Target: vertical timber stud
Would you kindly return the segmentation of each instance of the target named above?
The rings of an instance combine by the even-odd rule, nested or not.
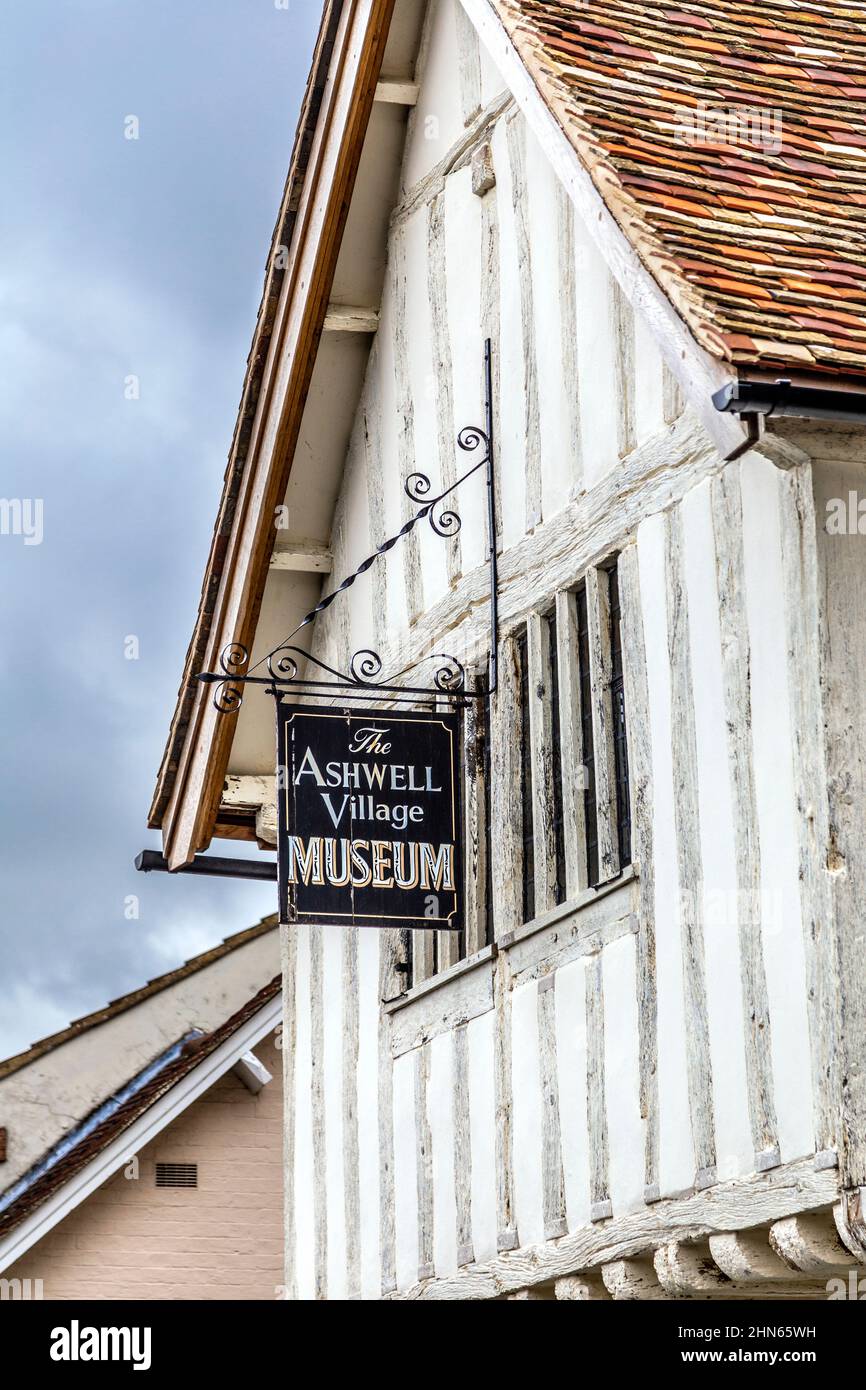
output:
[[[695,1156],[695,1187],[702,1188],[716,1182],[716,1155],[711,1064],[705,970],[704,923],[696,735],[691,664],[688,604],[684,567],[681,509],[677,507],[665,515],[665,569],[671,721],[675,734],[672,745],[680,926],[686,1020],[686,1056],[692,1132]]]
[[[788,690],[791,701],[801,898],[809,1002],[816,1148],[816,1164],[831,1166],[837,1161],[839,1148],[839,1103],[842,1096],[839,982],[836,970],[832,922],[832,873],[827,873],[830,840],[825,731],[822,705],[823,641],[833,642],[822,620],[816,539],[819,534],[811,466],[795,468],[779,476],[782,557],[789,666]],[[845,592],[834,585],[824,592]],[[825,674],[823,688],[831,688]]]
[[[750,653],[746,610],[742,530],[742,503],[738,469],[730,464],[711,484],[721,635],[725,717],[728,734],[729,773],[734,820],[738,904],[761,904],[761,853],[751,735]],[[758,1171],[765,1171],[781,1162],[774,1099],[770,1013],[762,941],[762,913],[738,911],[750,1120]]]
[[[310,933],[310,1001],[311,1023],[311,1092],[313,1133],[315,1296],[317,1300],[325,1300],[327,1296],[327,1196],[324,1073],[324,998],[323,936],[321,931],[313,929]]]
[[[544,1232],[547,1241],[567,1234],[556,1049],[555,996],[556,973],[552,972],[539,980],[537,996],[537,1021],[539,1041],[540,1079],[542,1109],[542,1189]]]
[[[515,930],[521,924],[523,895],[523,858],[522,831],[514,815],[514,788],[520,784],[520,745],[514,734],[520,715],[520,676],[516,642],[512,636],[502,642],[499,657],[499,680],[497,696],[493,703],[491,796],[492,800],[491,851],[495,871],[492,876],[495,938],[497,942]],[[494,961],[494,1069],[497,1244],[500,1252],[517,1248],[518,1239],[514,1217],[513,1166],[511,1023],[511,978],[506,951],[498,951]]]
[[[289,1301],[297,1300],[296,1259],[296,1239],[294,1175],[296,1104],[296,1023],[297,927],[283,924],[280,928],[283,988],[283,1011],[281,1040],[283,1067],[284,1117],[283,1136],[284,1188],[284,1298]]]
[[[534,900],[536,917],[546,912],[556,904],[556,854],[553,788],[552,672],[546,622],[538,613],[531,613],[527,623],[527,646],[529,709],[529,728],[532,786],[535,886]]]
[[[428,1098],[430,1078],[430,1046],[423,1044],[415,1050],[414,1088],[416,1135],[416,1176],[418,1215],[418,1282],[432,1278],[434,1274],[434,1211],[432,1133],[430,1124]]]
[[[588,958],[585,976],[586,996],[587,1074],[587,1127],[590,1157],[590,1221],[605,1220],[613,1214],[608,1188],[608,1129],[605,1096],[604,1033],[604,1008],[602,955],[599,951]]]
[[[434,373],[439,471],[441,485],[444,490],[456,481],[456,465],[454,455],[454,438],[456,430],[453,384],[453,365],[448,313],[445,216],[446,212],[445,196],[443,191],[432,199],[428,207],[428,288]],[[458,532],[451,540],[446,550],[446,571],[449,583],[453,585],[462,573],[461,537]]]
[[[563,771],[562,788],[563,841],[565,856],[565,894],[568,901],[572,900],[588,886],[587,866],[585,848],[585,812],[582,779],[579,774],[582,763],[582,743],[576,597],[572,591],[561,591],[556,598],[557,650],[559,690],[559,729],[553,733],[559,738],[561,763]]]
[[[393,1110],[393,1064],[390,1036],[390,1017],[380,1009],[378,1037],[378,1098],[381,1286],[383,1295],[396,1290],[396,1251]],[[397,969],[402,957],[401,934],[398,930],[385,930],[377,933],[379,944],[379,999],[385,1002],[400,993],[400,975]]]
[[[619,556],[618,567],[622,620],[623,666],[626,698],[628,752],[633,830],[633,852],[639,872],[639,924],[637,948],[637,995],[639,1042],[639,1079],[640,1113],[645,1125],[645,1201],[659,1199],[658,1031],[655,950],[655,899],[652,812],[653,805],[652,762],[645,649],[637,545],[631,544]]]
[[[346,1281],[349,1298],[359,1298],[361,1290],[361,1197],[359,1177],[360,1145],[358,1106],[358,1057],[360,1042],[360,1011],[358,965],[358,930],[350,928],[342,934],[343,1004],[342,1110],[345,1221],[346,1235]]]
[[[601,883],[616,876],[620,870],[616,812],[616,780],[614,730],[611,700],[611,667],[609,579],[606,571],[594,568],[587,571],[586,584],[589,644],[590,678],[592,705],[598,838],[599,876]]]
[[[469,1045],[467,1025],[457,1026],[453,1033],[454,1067],[453,1102],[456,1226],[457,1264],[463,1266],[474,1262],[471,1201],[472,1170],[469,1095]]]

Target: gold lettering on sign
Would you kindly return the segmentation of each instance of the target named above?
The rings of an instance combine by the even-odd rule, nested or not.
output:
[[[292,884],[344,887],[351,883],[356,888],[372,887],[387,889],[391,888],[454,891],[454,845],[449,843],[434,845],[427,842],[411,842],[321,837],[312,837],[305,842],[301,836],[289,835],[288,840],[288,882]]]

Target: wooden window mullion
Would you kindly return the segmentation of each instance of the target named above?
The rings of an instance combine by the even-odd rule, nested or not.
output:
[[[521,819],[514,814],[516,789],[521,785],[521,747],[516,732],[521,728],[520,673],[516,638],[510,637],[503,641],[500,648],[498,691],[493,702],[491,764],[491,850],[493,867],[492,884],[494,932],[497,939],[514,931],[522,922],[523,853]]]
[[[588,887],[582,763],[581,705],[577,633],[577,613],[576,594],[565,590],[557,595],[556,604],[559,693],[559,733],[562,774],[562,804],[566,899],[571,900]]]
[[[532,613],[527,622],[528,702],[531,775],[531,799],[533,822],[534,868],[534,907],[536,916],[550,910],[556,904],[556,851],[553,773],[552,686],[554,675],[551,665],[548,633],[545,621],[538,613]]]
[[[598,840],[599,881],[603,882],[617,875],[620,869],[618,848],[614,727],[611,700],[611,660],[608,574],[604,570],[592,569],[586,575],[587,612],[589,629],[589,653],[594,753],[595,757],[595,784]]]

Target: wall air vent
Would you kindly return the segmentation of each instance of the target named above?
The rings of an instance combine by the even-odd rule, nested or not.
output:
[[[195,1188],[198,1184],[197,1163],[156,1162],[156,1188]]]

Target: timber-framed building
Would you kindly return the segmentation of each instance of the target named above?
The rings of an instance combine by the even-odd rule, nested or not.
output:
[[[485,419],[485,342],[491,345],[497,532],[498,688],[463,724],[462,797],[466,922],[462,934],[283,927],[287,1292],[309,1298],[639,1298],[826,1295],[828,1278],[866,1260],[861,1194],[866,1183],[866,760],[866,542],[860,532],[866,409],[866,180],[863,139],[866,15],[850,4],[808,13],[778,0],[687,0],[680,8],[606,0],[327,0],[276,231],[195,629],[150,817],[176,870],[221,837],[275,845],[273,708],[256,690],[226,716],[195,677],[240,643],[254,666],[412,516],[405,482],[419,471],[446,489],[459,475],[458,431]],[[491,620],[482,474],[459,489],[459,534],[415,527],[310,624],[312,654],[338,671],[362,648],[400,672],[445,649],[478,681],[489,669]]]

